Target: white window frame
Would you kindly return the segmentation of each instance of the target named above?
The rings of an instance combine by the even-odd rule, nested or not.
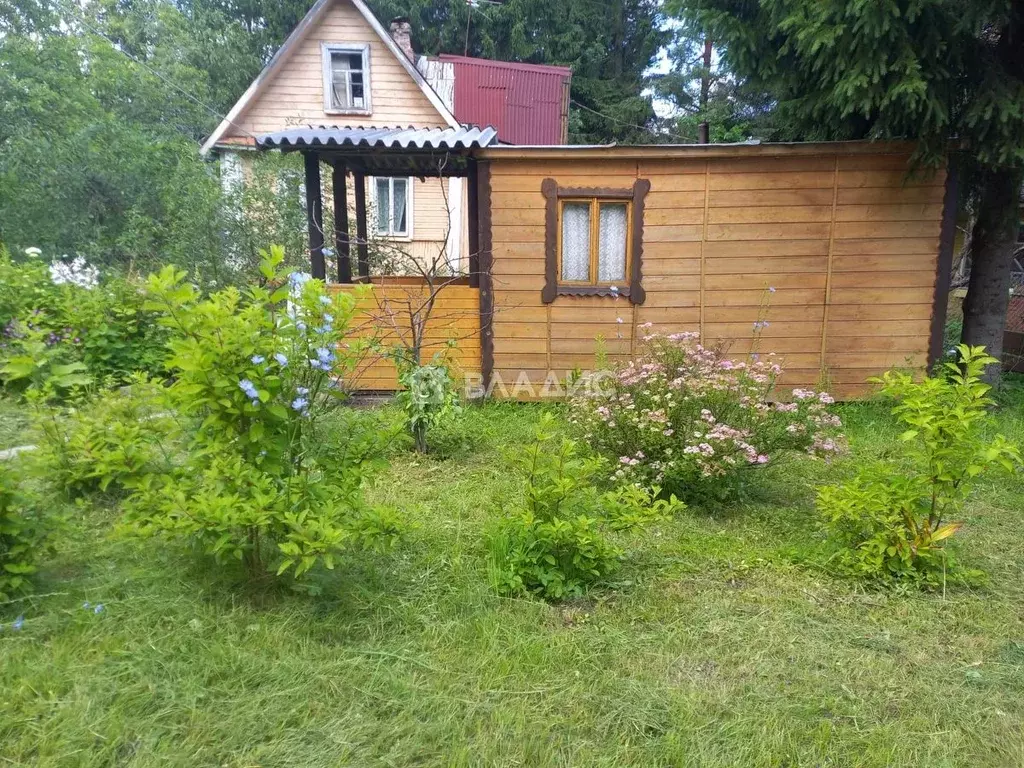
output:
[[[369,43],[336,43],[322,42],[321,46],[322,60],[324,113],[329,114],[341,114],[368,115],[372,114],[371,95],[370,48]],[[352,54],[358,53],[362,55],[363,77],[364,107],[343,109],[337,108],[332,105],[333,73],[331,63],[333,53]]]
[[[367,177],[371,187],[371,197],[374,208],[373,231],[379,237],[385,237],[392,240],[411,241],[413,237],[414,207],[414,177],[385,177]],[[406,213],[407,229],[406,233],[394,233],[394,182],[396,178],[405,180],[407,184]],[[377,190],[377,180],[386,178],[389,182],[389,201],[390,207],[388,213],[388,233],[383,233],[378,229],[376,215],[379,204]]]

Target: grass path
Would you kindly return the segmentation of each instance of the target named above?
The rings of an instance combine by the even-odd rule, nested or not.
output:
[[[513,504],[520,485],[501,455],[527,440],[536,412],[532,407],[490,406],[468,411],[462,429],[442,436],[446,459],[397,454],[369,491],[376,502],[402,508],[413,530],[391,555],[359,555],[325,579],[319,598],[282,592],[253,596],[179,547],[110,537],[115,513],[100,507],[74,511],[40,596],[0,608],[0,623],[25,613],[23,631],[0,633],[0,765],[428,766],[1024,766],[1024,493],[1013,478],[987,484],[971,507],[957,548],[960,559],[989,573],[988,586],[940,595],[867,592],[804,563],[817,547],[812,504],[814,486],[849,470],[805,461],[770,469],[762,497],[740,509],[695,510],[630,541],[617,587],[562,606],[498,597],[488,587],[482,535],[503,505]],[[894,427],[877,405],[846,407],[853,447],[864,456],[894,452]],[[1024,405],[1002,412],[1003,430],[1024,438]]]

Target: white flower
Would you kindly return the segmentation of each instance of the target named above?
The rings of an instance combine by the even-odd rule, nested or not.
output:
[[[31,257],[37,257],[42,254],[42,250],[37,247],[29,247],[24,249],[24,253]]]
[[[88,264],[82,256],[78,256],[69,263],[59,260],[54,260],[49,269],[51,279],[54,284],[70,284],[87,289],[91,289],[97,286],[99,279],[99,270]]]

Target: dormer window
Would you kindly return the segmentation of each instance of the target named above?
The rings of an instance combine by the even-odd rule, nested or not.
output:
[[[323,43],[322,48],[324,84],[324,109],[325,113],[346,114],[370,114],[369,53],[369,46],[365,44],[345,44]]]

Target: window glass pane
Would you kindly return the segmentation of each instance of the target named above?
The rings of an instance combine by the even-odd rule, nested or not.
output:
[[[390,194],[388,178],[378,178],[376,181],[376,214],[377,230],[379,234],[389,234]]]
[[[350,55],[349,65],[351,70],[350,79],[351,85],[350,87],[353,107],[358,108],[362,108],[364,104],[363,58],[361,53]]]
[[[562,239],[561,280],[566,281],[587,281],[591,278],[589,274],[590,258],[590,203],[568,202],[562,206]]]
[[[352,107],[349,97],[349,85],[351,74],[350,55],[336,52],[331,54],[331,76],[332,83],[331,102],[332,108],[343,109]]]
[[[394,201],[393,208],[393,230],[395,234],[407,234],[408,230],[407,219],[408,180],[403,178],[397,178],[393,180]]]
[[[625,204],[614,203],[599,205],[599,243],[598,266],[598,282],[620,281],[625,279],[627,227],[627,213]]]

